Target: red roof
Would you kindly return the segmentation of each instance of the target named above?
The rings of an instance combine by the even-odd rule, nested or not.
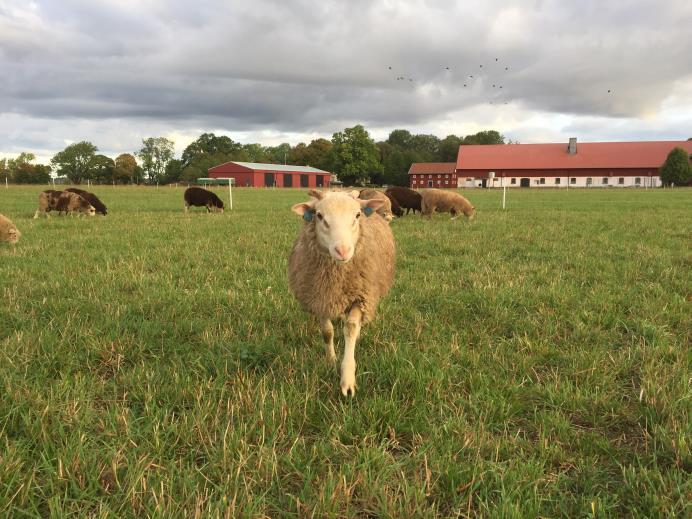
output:
[[[408,173],[411,174],[442,174],[455,173],[457,165],[458,164],[453,162],[449,163],[432,162],[430,163],[412,163]]]
[[[650,168],[657,168],[661,166],[672,149],[679,146],[692,154],[692,141],[642,141],[640,142],[605,142],[577,143],[577,153],[571,156],[567,151],[567,143],[543,144],[466,145],[460,145],[456,166],[457,170],[547,169]]]

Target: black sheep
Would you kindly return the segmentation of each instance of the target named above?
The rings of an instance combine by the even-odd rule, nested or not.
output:
[[[406,187],[392,186],[387,189],[385,193],[391,200],[395,200],[402,209],[406,209],[406,214],[409,214],[409,210],[417,211],[421,211],[421,201],[422,199],[421,194],[414,190]]]
[[[101,214],[105,216],[107,213],[107,209],[106,207],[95,194],[78,188],[69,188],[64,191],[66,191],[78,194],[93,206],[97,214]]]
[[[206,207],[208,212],[210,212],[212,207],[224,212],[224,203],[215,193],[199,187],[189,187],[184,191],[185,211],[187,213],[189,206],[195,206]]]

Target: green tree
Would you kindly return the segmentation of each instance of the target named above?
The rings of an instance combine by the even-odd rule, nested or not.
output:
[[[268,162],[275,164],[288,164],[288,158],[291,152],[291,145],[287,143],[283,143],[279,145],[274,147],[269,147],[266,149]]]
[[[456,162],[459,150],[459,146],[462,144],[462,138],[452,134],[447,136],[440,142],[438,150],[438,156],[437,160],[441,162]]]
[[[332,147],[332,143],[325,139],[321,138],[311,141],[308,146],[304,143],[300,143],[291,149],[288,159],[288,162],[293,165],[310,166],[327,171],[331,170],[330,155]]]
[[[674,185],[679,186],[688,185],[692,180],[692,168],[690,164],[690,158],[687,151],[679,147],[675,147],[668,155],[663,165],[660,167],[659,172],[662,183],[666,186]]]
[[[58,153],[52,158],[51,163],[58,175],[67,177],[71,183],[79,184],[83,181],[92,177],[95,155],[98,147],[87,141],[83,141],[66,146],[64,150]]]
[[[379,160],[378,149],[368,133],[362,125],[357,125],[342,132],[333,133],[331,159],[334,166],[334,171],[345,184],[356,185],[362,185],[370,181],[371,177],[382,173],[383,167]]]
[[[242,145],[225,136],[217,136],[212,133],[204,133],[186,147],[181,156],[181,167],[184,169],[192,164],[210,156],[218,156],[229,157],[224,162],[232,160],[242,160],[236,157],[242,150]]]
[[[177,159],[172,159],[167,165],[163,181],[166,183],[174,183],[180,181],[182,173],[182,161]]]
[[[150,183],[155,183],[162,182],[165,174],[167,164],[173,159],[174,147],[174,142],[164,137],[150,137],[142,141],[143,147],[136,153],[142,162],[142,167]]]
[[[101,154],[97,154],[93,160],[92,173],[91,178],[98,183],[109,183],[113,182],[113,175],[115,167],[115,163],[113,159]]]
[[[413,136],[408,130],[400,129],[394,129],[390,134],[386,142],[391,145],[396,146],[403,149],[411,148],[413,145]]]
[[[0,181],[3,183],[8,182],[10,179],[10,171],[7,164],[7,160],[6,158],[2,158],[1,160],[0,158]]]
[[[498,132],[494,130],[489,130],[485,131],[481,131],[475,134],[464,137],[462,144],[475,144],[479,145],[496,144],[504,144],[504,137]]]
[[[245,154],[247,158],[246,161],[258,163],[267,162],[268,158],[267,152],[267,148],[257,143],[250,143],[242,146],[242,150]],[[242,160],[238,158],[234,157],[228,160]]]

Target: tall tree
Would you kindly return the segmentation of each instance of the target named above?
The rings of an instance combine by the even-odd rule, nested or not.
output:
[[[291,146],[287,143],[282,143],[277,146],[273,147],[269,147],[266,149],[268,161],[274,164],[287,164],[289,155],[291,151]]]
[[[0,158],[0,181],[3,183],[10,180],[10,171],[7,164],[7,160],[6,158],[2,158],[1,160]]]
[[[247,161],[252,162],[258,163],[267,162],[268,159],[267,154],[267,148],[257,143],[252,143],[250,144],[246,144],[242,146],[242,151],[247,155]],[[242,160],[235,157],[229,160]]]
[[[498,132],[494,130],[489,130],[485,131],[480,131],[475,134],[464,137],[462,144],[475,144],[479,145],[496,144],[504,144],[504,137]]]
[[[405,149],[412,147],[413,141],[413,136],[408,130],[400,129],[394,129],[390,134],[386,142],[392,145]]]
[[[679,147],[675,147],[668,155],[664,163],[660,168],[659,172],[662,183],[667,186],[673,185],[678,186],[688,185],[692,180],[692,169],[690,163],[690,158],[687,152]]]
[[[142,167],[150,183],[155,183],[162,182],[168,162],[173,159],[174,146],[174,142],[164,137],[150,137],[142,141],[143,145],[141,149],[137,152],[137,156],[142,160]]]
[[[115,158],[115,166],[113,172],[113,180],[117,183],[127,184],[128,183],[135,183],[135,171],[138,166],[135,158],[132,154],[124,153]]]
[[[82,141],[67,146],[63,151],[59,152],[52,158],[51,163],[59,176],[66,176],[70,182],[77,184],[81,183],[85,180],[91,178],[93,172],[94,160],[97,149],[97,147],[90,142],[86,141]]]
[[[325,139],[322,138],[311,141],[308,146],[304,143],[300,143],[291,149],[288,158],[288,162],[293,165],[310,166],[327,171],[331,170],[330,157],[332,143]]]
[[[180,181],[182,173],[182,164],[181,160],[176,159],[172,159],[167,165],[163,181],[166,183],[172,183]]]
[[[459,150],[459,147],[462,142],[462,138],[452,134],[447,136],[440,142],[438,150],[438,160],[441,162],[456,162]]]
[[[381,174],[383,168],[379,160],[379,154],[374,142],[368,133],[362,125],[357,125],[342,132],[334,133],[332,139],[333,145],[331,155],[334,171],[345,184],[362,185],[370,181],[371,176]]]
[[[113,159],[101,154],[96,154],[93,161],[92,176],[93,180],[99,183],[111,183],[113,180],[113,175],[115,167],[115,163]]]
[[[183,169],[207,157],[214,156],[219,156],[230,157],[242,150],[242,145],[225,136],[217,136],[212,133],[204,133],[186,147],[181,156],[181,167]],[[242,160],[234,157],[226,160]]]

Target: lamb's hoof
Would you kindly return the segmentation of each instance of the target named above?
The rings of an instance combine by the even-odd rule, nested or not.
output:
[[[342,395],[346,397],[351,397],[355,396],[356,389],[355,376],[342,376],[341,382],[340,384]]]

